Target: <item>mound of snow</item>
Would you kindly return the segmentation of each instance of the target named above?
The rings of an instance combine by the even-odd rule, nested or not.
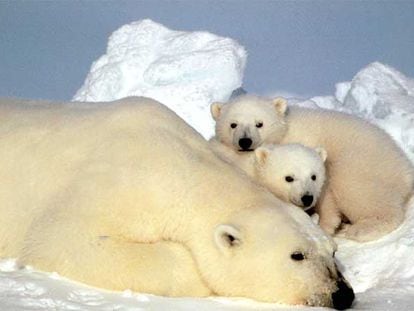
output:
[[[380,63],[373,63],[358,73],[351,82],[345,83],[339,83],[337,86],[336,97],[341,104],[352,112],[373,121],[375,123],[386,130],[394,138],[413,160],[414,158],[414,80],[406,77],[395,69]]]
[[[146,96],[156,99],[168,106],[207,137],[213,135],[213,124],[209,111],[210,104],[215,101],[227,101],[234,90],[241,87],[246,60],[246,53],[243,47],[233,40],[228,38],[224,38],[207,32],[192,32],[174,31],[150,20],[143,20],[123,26],[112,34],[109,39],[106,54],[94,62],[84,83],[72,99],[76,101],[109,101],[129,96]]]
[[[167,310],[223,310],[227,311],[256,310],[273,310],[274,305],[261,303],[246,299],[205,298],[174,298],[162,297],[146,294],[133,293],[129,290],[120,293],[98,289],[68,280],[54,273],[48,273],[36,271],[29,267],[19,268],[14,260],[8,259],[0,261],[0,310],[21,311],[59,310],[63,311],[84,310],[111,311],[118,310],[127,311],[156,310],[160,311]]]

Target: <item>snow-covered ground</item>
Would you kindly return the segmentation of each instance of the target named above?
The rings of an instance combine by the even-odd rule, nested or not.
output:
[[[213,134],[213,123],[210,117],[209,106],[211,102],[227,100],[235,89],[241,87],[246,59],[246,51],[236,41],[204,32],[184,32],[172,31],[149,20],[145,20],[124,26],[112,34],[109,40],[107,52],[93,64],[84,84],[73,100],[108,101],[132,95],[142,95],[155,98],[170,107],[207,138]],[[3,260],[0,264],[0,310],[200,310],[281,310],[287,309],[301,310],[307,307],[292,307],[259,303],[242,299],[211,298],[205,299],[183,298],[169,298],[128,292],[116,293],[93,288],[64,279],[54,274],[47,274],[27,268],[19,269],[13,260]],[[399,229],[377,241],[362,244],[338,239],[339,248],[337,258],[344,272],[357,294],[354,310],[412,310],[414,299],[414,199],[409,205],[405,222]],[[364,68],[349,82],[337,83],[334,96],[315,97],[305,101],[291,100],[292,104],[313,107],[320,107],[348,112],[365,118],[383,128],[394,138],[410,158],[414,161],[414,80],[381,63],[373,63]]]

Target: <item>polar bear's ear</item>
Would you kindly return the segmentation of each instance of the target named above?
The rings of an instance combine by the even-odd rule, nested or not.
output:
[[[211,104],[210,108],[211,114],[214,120],[217,121],[221,113],[221,111],[223,104],[218,102],[214,102],[216,103]]]
[[[263,147],[259,147],[253,152],[255,152],[256,162],[261,165],[264,165],[266,162],[269,155],[269,151],[267,148]]]
[[[319,147],[315,148],[316,151],[319,155],[323,161],[324,162],[326,161],[327,157],[327,151],[322,147]]]
[[[273,104],[278,114],[283,115],[285,115],[287,108],[287,100],[281,97],[278,97],[272,100],[272,104]]]
[[[214,234],[214,240],[216,245],[222,252],[227,253],[233,248],[241,245],[241,235],[240,230],[235,227],[235,226],[227,224],[221,224],[215,229]]]

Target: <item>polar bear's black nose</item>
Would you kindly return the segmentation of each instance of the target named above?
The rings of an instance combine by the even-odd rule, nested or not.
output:
[[[344,281],[340,279],[337,283],[338,290],[332,294],[332,299],[333,307],[338,310],[344,310],[350,308],[354,300],[355,296],[352,288]]]
[[[309,207],[313,202],[313,195],[310,195],[306,194],[301,197],[302,204],[303,202],[304,207]]]
[[[252,144],[252,140],[249,138],[241,138],[239,141],[239,145],[242,149],[243,150],[249,150],[249,148],[250,148]]]

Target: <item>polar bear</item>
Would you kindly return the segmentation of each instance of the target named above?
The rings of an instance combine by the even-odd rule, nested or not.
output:
[[[321,109],[310,109],[298,107],[287,107],[286,99],[278,98],[273,100],[250,95],[237,98],[225,105],[218,103],[212,104],[211,109],[212,115],[216,122],[216,139],[225,146],[239,153],[253,150],[264,144],[274,143],[278,144],[299,143],[312,147],[323,146],[329,155],[327,163],[327,186],[317,206],[321,226],[326,232],[362,242],[376,239],[393,230],[402,223],[404,215],[404,206],[413,192],[414,179],[413,166],[405,155],[392,139],[381,129],[357,117],[343,113]]]
[[[2,162],[0,169],[0,256],[17,257],[21,262],[48,271],[56,271],[65,276],[97,286],[120,290],[129,288],[136,291],[173,296],[191,295],[196,296],[216,295],[246,297],[268,302],[329,306],[341,309],[349,307],[354,299],[353,291],[336,268],[334,255],[335,243],[301,211],[278,199],[265,189],[244,177],[240,171],[215,156],[204,139],[173,112],[154,100],[132,97],[109,103],[65,103],[7,100],[0,100],[0,158]]]
[[[290,202],[306,211],[310,211],[315,205],[322,191],[325,181],[325,167],[324,163],[327,157],[326,151],[322,148],[310,148],[300,144],[286,144],[280,145],[272,144],[259,146],[254,152],[248,153],[249,152],[240,153],[223,145],[215,139],[211,139],[210,142],[212,149],[220,158],[240,168],[258,183],[268,188],[276,196],[286,202]]]

